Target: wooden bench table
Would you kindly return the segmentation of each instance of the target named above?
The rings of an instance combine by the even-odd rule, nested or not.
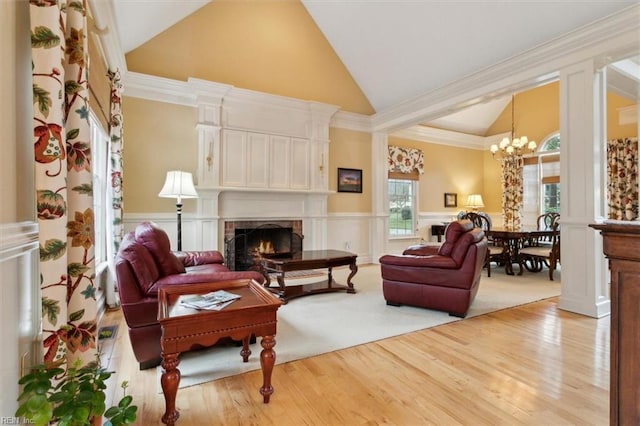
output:
[[[262,256],[261,262],[263,273],[267,280],[264,285],[281,298],[285,303],[289,300],[298,297],[314,294],[341,291],[345,291],[352,294],[356,292],[352,280],[358,269],[356,264],[357,254],[336,250],[308,250],[297,253],[292,256],[282,257],[267,254]],[[328,269],[327,279],[319,282],[289,286],[285,286],[285,273],[293,271],[324,269]],[[348,265],[351,271],[346,285],[336,284],[332,274],[332,267]],[[269,287],[270,283],[269,273],[275,273],[279,287],[275,289]]]

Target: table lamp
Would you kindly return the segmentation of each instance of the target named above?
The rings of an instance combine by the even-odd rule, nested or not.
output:
[[[480,208],[484,207],[484,203],[481,194],[469,194],[467,200],[465,207],[472,209],[472,211],[477,212]]]
[[[177,220],[177,250],[182,251],[181,236],[181,225],[182,203],[182,198],[197,198],[198,196],[193,183],[192,174],[187,172],[179,171],[168,171],[164,185],[158,195],[159,197],[168,198],[176,198]]]

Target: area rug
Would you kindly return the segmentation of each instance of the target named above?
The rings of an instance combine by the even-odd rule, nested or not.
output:
[[[395,307],[386,305],[382,292],[380,265],[366,265],[361,267],[353,280],[357,294],[347,294],[343,292],[313,295],[291,300],[279,308],[275,351],[277,364],[284,363],[448,323],[463,320],[443,312],[407,306]],[[556,272],[556,281],[549,281],[547,272],[535,273],[526,273],[522,276],[507,276],[502,269],[493,269],[490,279],[483,270],[479,291],[467,315],[468,318],[560,295],[559,272]],[[239,346],[217,347],[181,354],[179,368],[181,372],[180,388],[186,387],[261,368],[259,357],[261,349],[259,342],[250,346],[252,353],[248,363],[242,363]],[[337,282],[344,283],[349,273],[348,268],[336,268],[333,275]],[[291,284],[319,280],[315,277],[291,280]],[[158,392],[161,392],[159,381],[162,369],[157,367]]]

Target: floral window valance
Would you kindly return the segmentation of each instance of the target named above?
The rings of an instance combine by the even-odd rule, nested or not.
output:
[[[424,155],[422,151],[418,149],[398,147],[399,146],[389,146],[388,171],[390,172],[411,173],[416,169],[420,174],[424,174]]]

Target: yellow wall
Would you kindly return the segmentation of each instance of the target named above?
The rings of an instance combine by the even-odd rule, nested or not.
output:
[[[224,83],[243,88],[306,100],[312,100],[340,106],[343,110],[370,115],[375,112],[372,107],[304,7],[299,0],[283,0],[279,1],[216,1],[209,4],[133,51],[126,55],[128,70],[180,80],[186,80],[191,77]]]
[[[125,137],[123,154],[124,172],[124,213],[155,212],[175,212],[175,199],[159,198],[158,194],[164,182],[168,170],[183,170],[194,174],[194,182],[197,186],[197,114],[194,108],[128,97],[123,98],[124,133]],[[184,212],[195,211],[197,200],[185,199],[183,208]]]
[[[425,163],[424,167],[425,173],[420,176],[419,191],[419,212],[447,212],[453,215],[463,209],[468,195],[474,193],[483,193],[483,161],[484,151],[438,144],[421,142],[395,137],[389,137],[389,145],[420,149],[424,154]],[[444,208],[444,197],[445,193],[457,193],[458,206],[454,208]]]
[[[552,133],[559,130],[559,83],[556,82],[517,94],[515,98],[514,118],[515,134],[516,137],[524,135],[531,140],[540,141]],[[496,120],[490,127],[486,134],[488,136],[511,131],[511,101]]]
[[[330,128],[329,136],[330,140],[329,151],[329,190],[337,191],[337,168],[363,169],[363,193],[338,193],[330,195],[328,199],[328,212],[355,212],[362,213],[371,212],[372,196],[371,133],[361,132],[336,128]]]
[[[624,108],[633,105],[634,103],[614,93],[610,92],[607,95],[607,140],[630,137],[638,137],[638,124],[636,123],[624,125],[619,125],[619,113],[618,108]]]

